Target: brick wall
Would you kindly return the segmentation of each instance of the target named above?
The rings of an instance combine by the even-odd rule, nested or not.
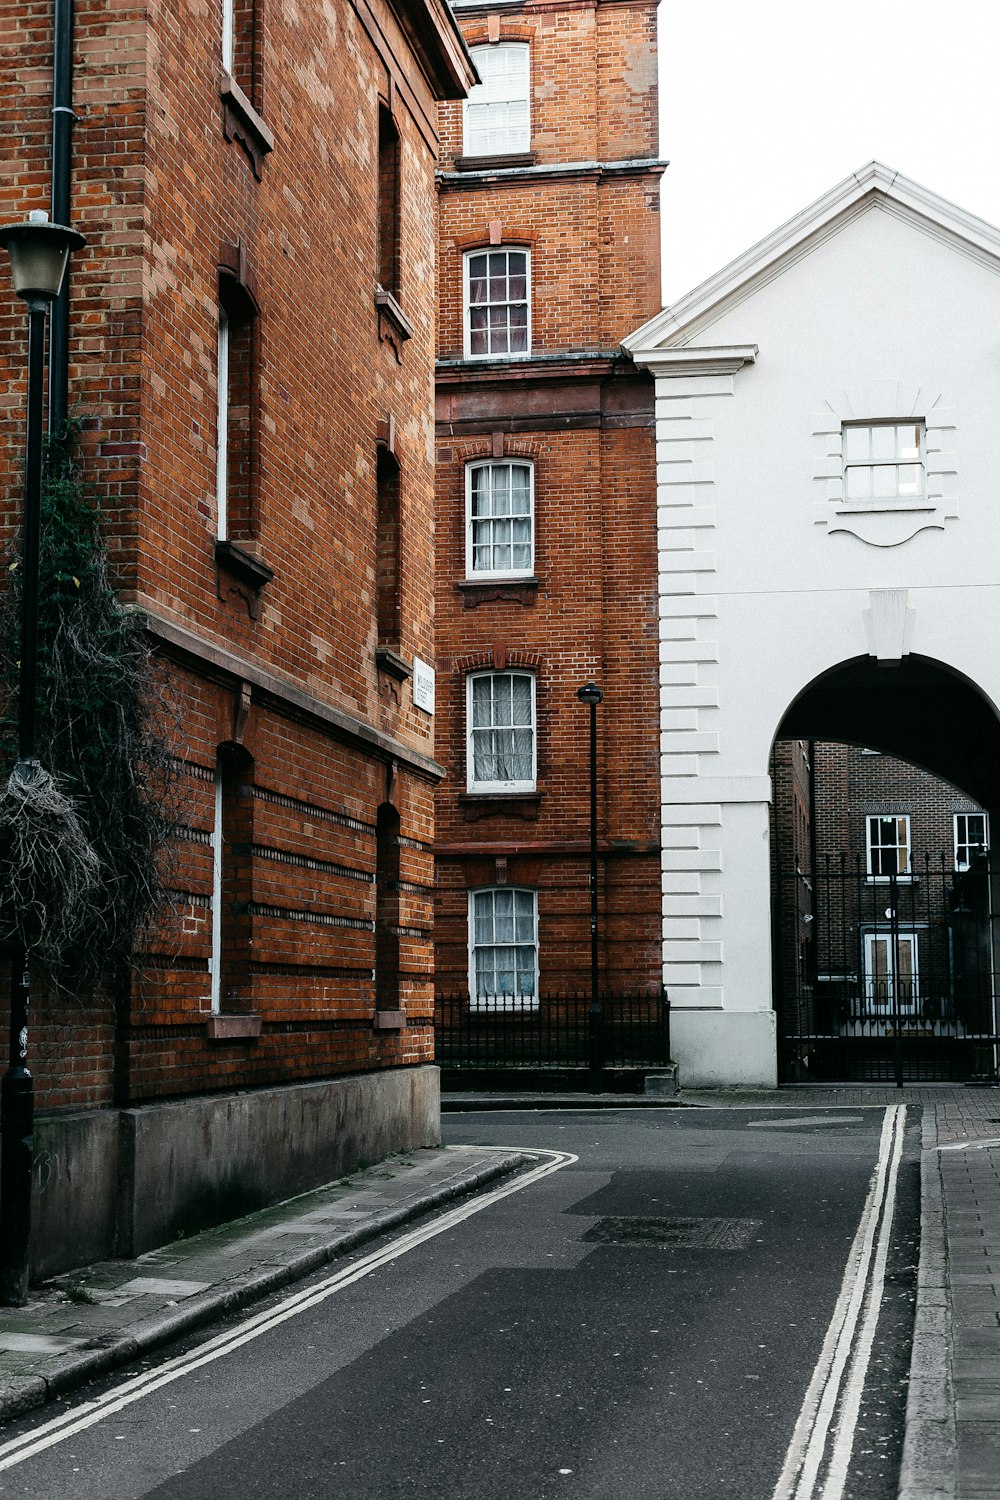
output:
[[[175,897],[141,958],[110,1047],[106,1005],[52,1017],[52,1044],[39,1038],[39,1093],[42,1106],[132,1101],[412,1063],[430,1058],[433,718],[413,707],[409,679],[377,667],[377,454],[391,447],[400,475],[398,656],[433,660],[433,411],[436,97],[459,93],[468,74],[456,42],[418,60],[399,20],[409,6],[378,3],[363,14],[345,1],[306,13],[280,0],[260,6],[250,82],[254,107],[220,83],[219,15],[191,2],[115,8],[77,0],[73,220],[89,239],[72,272],[70,404],[82,420],[85,478],[101,501],[122,597],[149,610],[165,667],[166,724],[181,768],[179,828],[168,876]],[[7,148],[0,169],[0,216],[10,221],[47,202],[51,48],[48,16],[0,0],[7,47],[0,65],[0,109]],[[218,748],[237,741],[251,768],[252,845],[234,838],[228,858],[241,862],[238,926],[223,929],[247,948],[222,1009],[260,1017],[261,1034],[232,1043],[210,1039],[213,783]],[[249,433],[229,523],[244,561],[217,563],[216,434],[219,306],[230,287],[253,325],[231,388]],[[401,818],[400,999],[408,1015],[403,1032],[374,1030],[376,809],[389,797]],[[0,294],[0,476],[7,532],[19,512],[25,322],[4,277]],[[399,134],[399,305],[376,304],[379,104],[390,111]],[[72,1061],[98,1049],[85,1076]]]
[[[439,181],[439,356],[446,362],[462,360],[462,255],[491,243],[527,246],[532,254],[532,352],[550,359],[439,364],[437,509],[438,755],[450,771],[437,796],[438,885],[436,966],[439,991],[464,991],[469,979],[468,892],[480,886],[522,886],[538,891],[539,986],[543,992],[585,988],[589,981],[589,712],[575,694],[592,677],[605,692],[598,710],[600,957],[603,980],[613,988],[655,987],[661,980],[655,482],[651,383],[615,354],[620,339],[660,306],[654,7],[648,4],[555,4],[529,2],[515,10],[485,6],[457,12],[469,43],[527,41],[531,50],[531,162],[499,174],[462,162],[461,105],[442,107],[443,171]],[[535,675],[538,783],[529,796],[487,797],[466,792],[466,680],[470,670],[519,666]],[[477,582],[466,573],[466,464],[493,456],[534,464],[535,578],[530,584]],[[644,158],[638,168],[612,168],[610,164]]]

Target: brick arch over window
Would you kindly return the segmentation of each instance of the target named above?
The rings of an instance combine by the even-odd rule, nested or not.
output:
[[[462,680],[470,672],[485,670],[523,669],[538,674],[542,673],[546,665],[546,658],[539,653],[509,648],[503,643],[497,643],[488,651],[478,651],[454,658],[451,663],[453,673]]]
[[[462,29],[467,44],[470,48],[485,45],[501,45],[505,43],[518,42],[526,43],[530,45],[537,42],[538,28],[523,23],[519,24],[503,18],[483,18],[463,24]],[[499,27],[495,36],[490,35],[490,20],[499,20]]]
[[[481,228],[452,236],[451,243],[455,249],[465,251],[494,248],[516,249],[518,248],[533,249],[538,239],[537,233],[528,227],[505,221],[493,221],[499,229],[499,233],[496,237],[489,222]]]

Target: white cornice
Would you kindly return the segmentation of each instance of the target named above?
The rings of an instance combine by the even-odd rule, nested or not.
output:
[[[641,349],[633,353],[634,363],[655,373],[671,376],[732,375],[746,364],[755,362],[758,345],[739,345]]]
[[[682,345],[685,339],[697,337],[698,328],[738,302],[864,212],[878,206],[911,222],[962,252],[1000,272],[1000,231],[881,163],[873,160],[668,308],[662,310],[623,341],[623,348],[640,364],[658,347]]]

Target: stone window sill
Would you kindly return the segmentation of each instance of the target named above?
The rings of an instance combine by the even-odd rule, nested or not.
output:
[[[375,658],[377,669],[401,683],[412,676],[412,667],[406,660],[393,649],[387,646],[381,646],[376,649]]]
[[[537,161],[537,151],[530,151],[489,155],[461,156],[454,159],[454,170],[462,172],[500,170],[521,167],[533,166]]]
[[[252,618],[257,618],[260,592],[273,580],[274,570],[246,546],[228,539],[215,541],[214,549],[215,561],[220,574],[225,574],[236,582],[247,603]],[[224,597],[220,579],[220,597]]]
[[[414,328],[391,292],[377,286],[374,299],[380,318],[385,320],[399,340],[405,342],[413,336]]]
[[[475,608],[483,603],[498,600],[512,601],[528,608],[535,604],[540,580],[535,576],[505,578],[499,577],[466,579],[458,582],[455,587],[462,597],[464,608]]]
[[[458,801],[465,821],[474,821],[493,816],[509,816],[528,821],[536,821],[539,815],[542,793],[536,792],[485,793],[460,793]]]
[[[216,1014],[209,1017],[206,1023],[206,1034],[209,1040],[225,1041],[258,1039],[261,1035],[262,1019],[258,1014]]]
[[[275,138],[246,95],[229,73],[223,71],[220,78],[220,96],[223,106],[224,133],[227,139],[238,141],[248,153],[257,180],[261,178],[264,158],[274,149]]]

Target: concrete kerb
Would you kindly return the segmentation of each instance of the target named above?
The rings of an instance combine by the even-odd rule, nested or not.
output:
[[[957,1451],[954,1394],[952,1384],[952,1342],[945,1215],[936,1111],[927,1107],[922,1120],[920,1243],[916,1306],[898,1500],[941,1500],[956,1493]]]
[[[53,1356],[32,1376],[6,1378],[0,1388],[0,1423],[7,1422],[111,1370],[129,1364],[142,1355],[264,1297],[308,1275],[359,1246],[456,1199],[469,1196],[494,1181],[533,1164],[536,1159],[523,1152],[508,1152],[468,1175],[397,1207],[376,1212],[363,1224],[333,1234],[324,1244],[294,1253],[282,1264],[247,1273],[186,1300],[183,1306],[157,1312],[120,1335],[107,1335],[94,1341],[94,1345]]]

